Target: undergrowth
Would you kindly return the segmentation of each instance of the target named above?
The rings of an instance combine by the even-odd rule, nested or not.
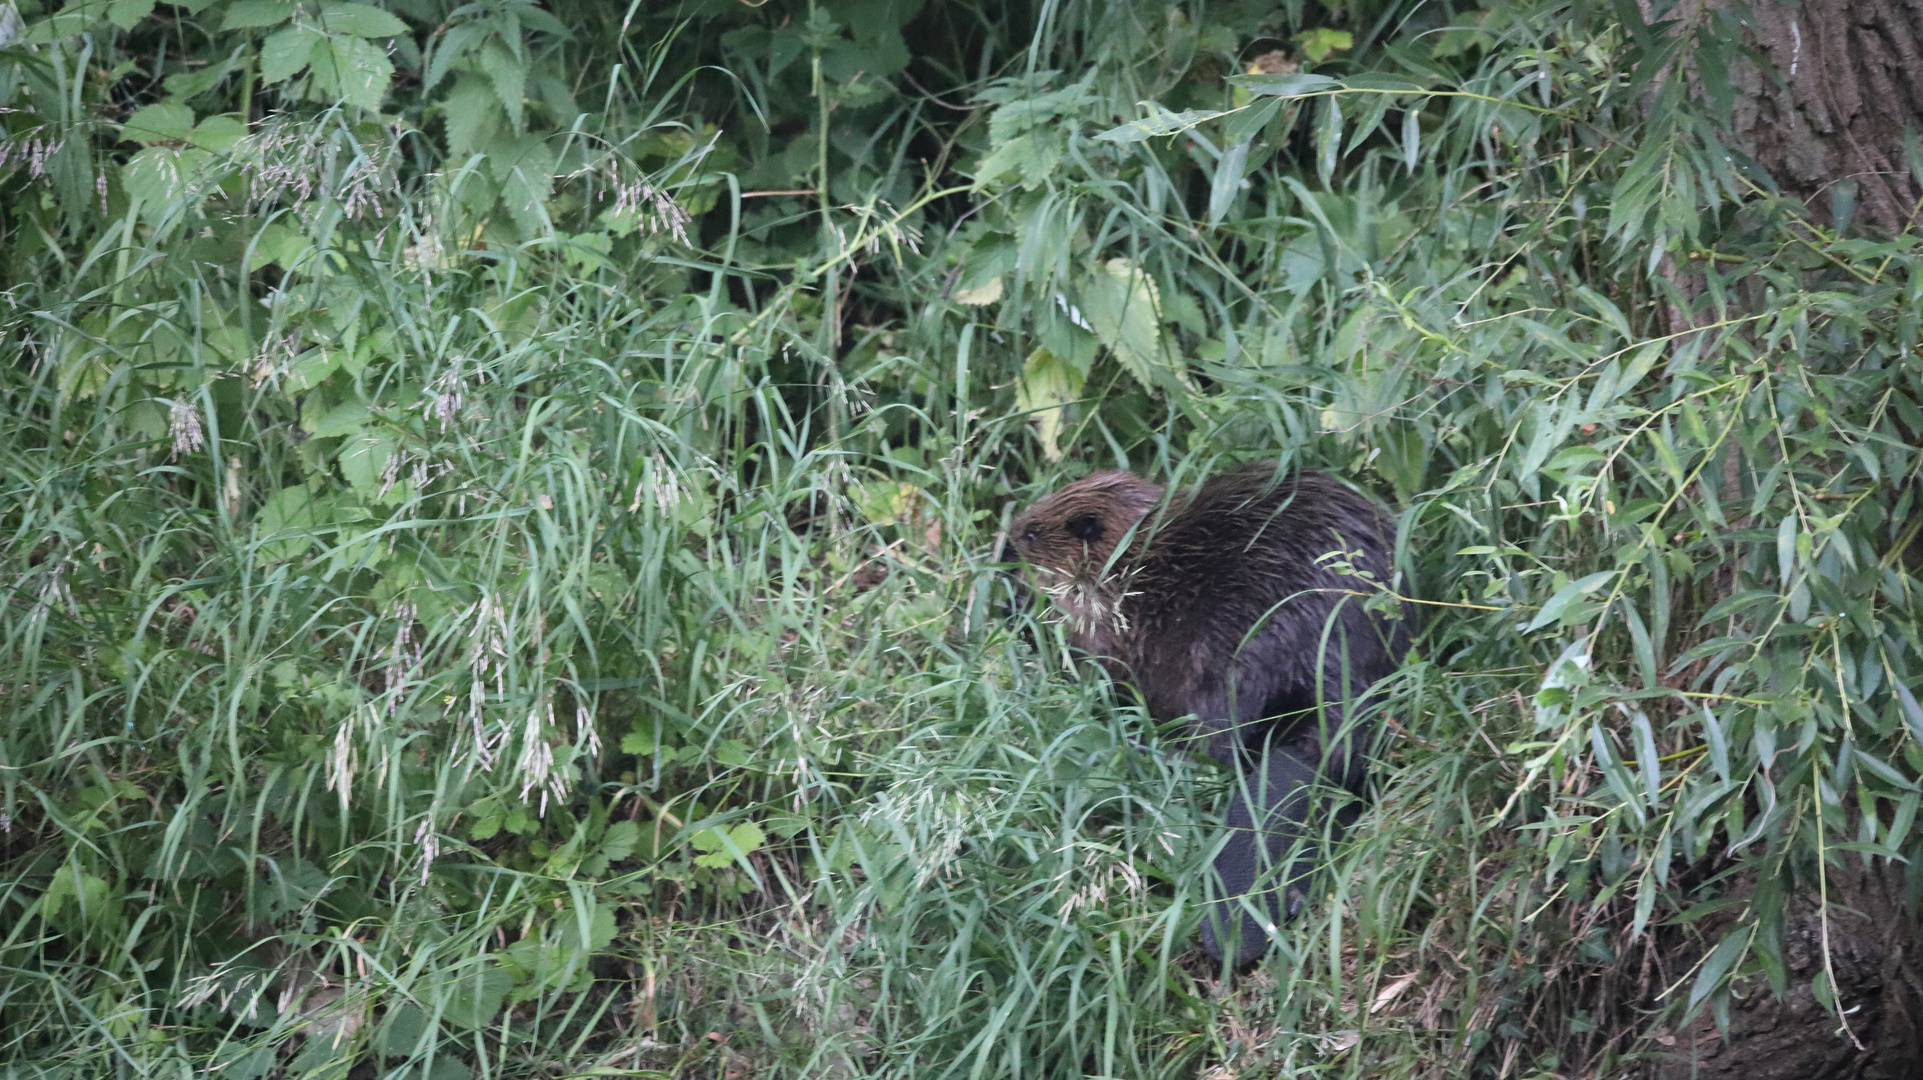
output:
[[[0,194],[7,353],[0,447],[0,1071],[9,1076],[927,1076],[1524,1076],[1631,1069],[1687,1011],[1728,1010],[1733,979],[1789,984],[1780,941],[1789,905],[1846,863],[1896,867],[1914,897],[1922,721],[1915,551],[1921,409],[1916,241],[1835,234],[1719,142],[1716,112],[1672,62],[1730,48],[1688,21],[1646,28],[1615,11],[1532,3],[1173,6],[1148,0],[921,6],[908,0],[666,5],[88,1],[0,6]],[[1079,662],[992,562],[1008,514],[1066,478],[1117,466],[1183,485],[1240,460],[1335,470],[1396,510],[1396,591],[1424,611],[1415,654],[1385,689],[1375,804],[1340,846],[1320,894],[1253,973],[1225,980],[1193,943],[1223,780]]]

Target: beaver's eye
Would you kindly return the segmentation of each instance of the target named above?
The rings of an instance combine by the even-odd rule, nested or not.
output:
[[[1022,538],[1024,543],[1032,545],[1038,542],[1038,535],[1035,530],[1029,529],[1024,532]]]

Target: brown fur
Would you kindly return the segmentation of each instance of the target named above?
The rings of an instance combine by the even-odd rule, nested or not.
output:
[[[1033,568],[1036,585],[1068,616],[1071,641],[1139,691],[1151,715],[1162,721],[1191,716],[1212,757],[1237,771],[1240,786],[1228,813],[1231,836],[1215,865],[1228,893],[1221,903],[1238,907],[1244,895],[1279,917],[1277,886],[1262,880],[1281,865],[1316,809],[1307,788],[1325,778],[1361,795],[1365,768],[1342,719],[1372,683],[1393,671],[1408,643],[1401,621],[1379,619],[1361,608],[1367,582],[1338,572],[1323,555],[1344,551],[1351,566],[1387,584],[1389,524],[1373,503],[1324,474],[1252,466],[1213,477],[1196,489],[1165,498],[1165,488],[1125,472],[1105,472],[1077,481],[1042,499],[1013,519],[1009,540],[1014,553]],[[1244,910],[1233,955],[1243,963],[1261,954],[1265,927]],[[1221,908],[1204,920],[1203,943],[1217,957],[1231,928]],[[1300,901],[1301,865],[1281,872],[1290,910]]]

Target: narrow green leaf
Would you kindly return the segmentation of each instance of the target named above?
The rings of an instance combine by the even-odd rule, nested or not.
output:
[[[1913,736],[1923,741],[1923,709],[1910,689],[1901,682],[1893,682],[1893,689],[1899,701],[1903,714],[1911,729]]]
[[[1327,92],[1340,86],[1337,80],[1328,76],[1306,73],[1272,75],[1268,74],[1231,76],[1226,81],[1253,94],[1289,98]]]
[[[1720,781],[1728,784],[1731,779],[1729,749],[1726,733],[1712,710],[1706,704],[1703,709],[1703,729],[1712,768]]]
[[[1394,101],[1390,94],[1377,95],[1362,114],[1360,119],[1355,123],[1341,152],[1346,155],[1352,153],[1381,128],[1383,120]]]
[[[1799,526],[1798,515],[1793,511],[1782,518],[1776,533],[1776,543],[1780,586],[1787,587],[1795,565],[1796,555],[1796,543]]]
[[[1180,113],[1170,112],[1154,102],[1145,101],[1138,104],[1148,110],[1149,115],[1097,134],[1094,138],[1103,141],[1126,143],[1140,142],[1152,137],[1169,136],[1185,131],[1209,120],[1226,115],[1224,110],[1186,110]]]
[[[1249,142],[1240,142],[1233,145],[1223,152],[1217,163],[1212,180],[1207,219],[1210,226],[1219,225],[1232,205],[1242,186],[1250,146]]]
[[[1329,183],[1339,159],[1341,150],[1341,137],[1343,122],[1339,99],[1330,95],[1323,102],[1316,137],[1318,176],[1325,185]]]
[[[1632,727],[1635,737],[1639,768],[1652,811],[1661,808],[1661,762],[1655,743],[1651,724],[1646,714],[1639,710],[1632,716]]]
[[[1620,610],[1630,634],[1632,650],[1644,688],[1654,688],[1660,684],[1653,644],[1648,630],[1637,607],[1627,596],[1620,601]]]
[[[1600,722],[1591,724],[1590,737],[1592,755],[1603,771],[1606,783],[1635,819],[1638,826],[1647,822],[1647,816],[1642,801],[1624,765],[1615,755],[1603,730],[1603,726]]]
[[[1911,829],[1915,821],[1919,807],[1923,802],[1923,793],[1911,789],[1898,803],[1886,834],[1886,845],[1894,849],[1903,851],[1907,846]]]
[[[1754,932],[1751,928],[1739,927],[1727,934],[1705,961],[1692,988],[1687,1007],[1692,1012],[1718,988],[1746,951]]]
[[[1232,145],[1252,141],[1273,119],[1282,106],[1282,101],[1271,98],[1253,104],[1232,114],[1222,127],[1224,145]]]
[[[1750,589],[1728,596],[1714,605],[1697,623],[1698,628],[1718,621],[1738,615],[1749,608],[1763,602],[1780,599],[1780,594],[1774,591],[1759,589]]]
[[[1652,882],[1646,874],[1639,882],[1636,902],[1630,932],[1631,939],[1640,937],[1650,920],[1659,891],[1659,882]],[[1656,862],[1657,868],[1667,868],[1667,859]]]
[[[1339,81],[1345,89],[1357,91],[1368,91],[1381,93],[1385,96],[1406,93],[1426,93],[1429,87],[1400,76],[1369,72],[1342,76]]]
[[[1882,781],[1899,790],[1912,791],[1917,789],[1917,782],[1875,756],[1865,752],[1860,747],[1853,749],[1851,756],[1852,763],[1874,775]]]
[[[1618,571],[1603,571],[1588,575],[1563,587],[1554,594],[1532,621],[1523,628],[1524,633],[1529,632],[1556,621],[1571,604],[1600,588],[1617,575]]]

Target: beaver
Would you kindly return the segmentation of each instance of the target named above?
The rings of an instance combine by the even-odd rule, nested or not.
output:
[[[1212,956],[1244,966],[1263,954],[1268,929],[1301,906],[1308,859],[1275,872],[1303,836],[1315,810],[1309,788],[1322,779],[1363,796],[1367,735],[1343,723],[1371,685],[1394,670],[1408,646],[1407,619],[1366,612],[1361,594],[1369,586],[1331,565],[1338,561],[1388,582],[1390,522],[1374,503],[1325,474],[1255,464],[1215,476],[1191,491],[1168,496],[1164,487],[1127,472],[1099,472],[1048,495],[1012,519],[1004,561],[1027,563],[1035,583],[1067,617],[1070,642],[1136,689],[1151,716],[1163,722],[1192,716],[1196,739],[1238,778],[1226,817],[1230,835],[1214,866],[1225,892],[1203,916],[1202,945]],[[1334,816],[1339,831],[1359,812],[1350,800]]]

